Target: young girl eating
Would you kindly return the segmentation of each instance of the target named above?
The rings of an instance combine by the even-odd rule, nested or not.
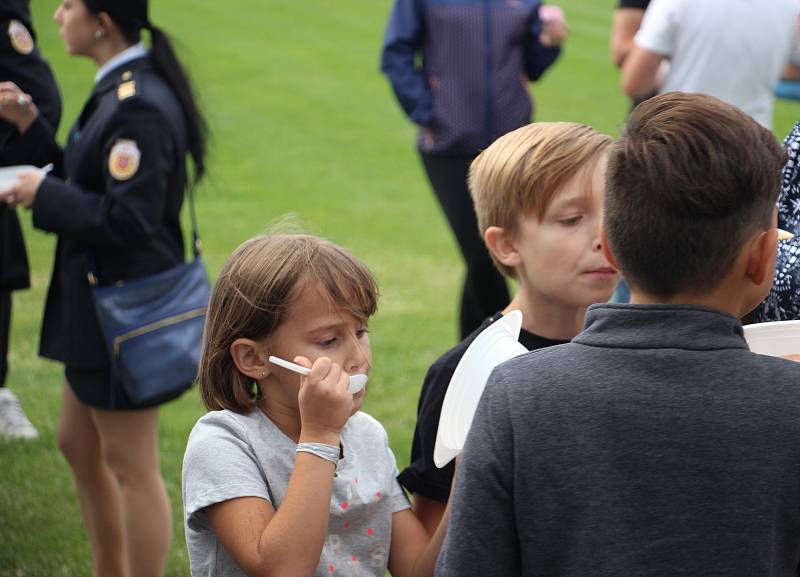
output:
[[[240,246],[228,260],[218,278],[209,306],[199,378],[202,398],[209,412],[198,421],[190,436],[183,463],[183,494],[186,538],[193,576],[383,576],[387,568],[394,577],[432,575],[447,523],[446,515],[436,532],[430,537],[413,513],[397,481],[397,468],[383,427],[360,410],[366,390],[348,393],[349,374],[369,374],[372,364],[367,322],[377,309],[377,283],[365,266],[341,247],[313,236],[276,234],[254,238]],[[305,377],[268,361],[271,355],[311,368]]]

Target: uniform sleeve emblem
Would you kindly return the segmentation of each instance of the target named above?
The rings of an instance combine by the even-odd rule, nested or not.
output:
[[[8,33],[12,47],[20,54],[27,55],[33,51],[34,47],[34,42],[30,33],[23,23],[18,20],[10,20],[8,28]]]
[[[133,96],[136,94],[136,84],[134,80],[130,80],[119,85],[117,91],[118,100],[123,100]]]
[[[137,173],[140,163],[141,153],[135,140],[125,139],[118,139],[110,151],[108,162],[108,168],[109,172],[113,178],[119,181],[124,181],[129,179]]]

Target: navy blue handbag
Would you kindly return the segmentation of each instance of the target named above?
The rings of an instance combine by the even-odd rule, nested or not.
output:
[[[155,275],[106,286],[97,286],[94,271],[90,272],[95,307],[111,362],[111,386],[119,389],[134,406],[151,406],[178,396],[192,385],[196,378],[201,349],[205,315],[210,295],[210,284],[200,256],[199,243],[191,193],[190,204],[192,212],[194,260],[177,266]]]

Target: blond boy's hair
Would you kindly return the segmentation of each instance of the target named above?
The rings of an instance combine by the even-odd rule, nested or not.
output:
[[[564,122],[539,122],[521,127],[497,139],[472,162],[469,173],[469,185],[481,235],[491,226],[501,227],[513,235],[516,231],[520,217],[534,216],[540,221],[556,194],[574,177],[580,174],[585,179],[584,188],[589,192],[593,168],[610,147],[613,139],[587,125]],[[516,270],[497,261],[493,256],[495,264],[502,274],[516,279]]]

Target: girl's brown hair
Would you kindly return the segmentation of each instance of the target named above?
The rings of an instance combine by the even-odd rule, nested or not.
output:
[[[206,319],[203,348],[198,375],[202,400],[208,410],[227,409],[244,414],[254,408],[258,395],[253,380],[239,372],[230,354],[231,344],[238,338],[261,339],[271,334],[284,321],[286,313],[306,283],[316,283],[328,295],[334,306],[364,320],[373,315],[377,307],[378,290],[375,279],[365,265],[344,249],[329,241],[306,234],[269,234],[256,237],[238,247],[224,265],[213,289]]]

